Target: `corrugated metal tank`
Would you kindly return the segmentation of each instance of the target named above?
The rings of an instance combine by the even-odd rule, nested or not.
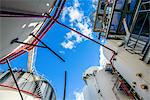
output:
[[[21,71],[15,70],[13,72],[15,76],[15,77],[24,100],[56,100],[56,96],[53,88],[46,79],[45,79],[38,75],[20,70]],[[20,96],[17,88],[13,78],[10,72],[8,71],[1,73],[0,76],[0,96],[1,100],[21,100],[21,98]]]

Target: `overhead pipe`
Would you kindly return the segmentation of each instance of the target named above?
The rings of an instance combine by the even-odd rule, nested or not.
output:
[[[47,27],[45,28],[45,26],[42,31],[38,32],[41,33],[42,35],[39,37],[39,34],[36,36],[39,37],[39,39],[42,39],[42,38],[48,30],[50,30],[51,27],[53,26],[54,22],[51,18],[49,22],[51,22],[52,23],[47,25]],[[60,11],[58,12],[59,9],[58,8],[60,6],[61,2],[60,1],[57,8],[55,14],[53,15],[54,18],[56,17],[57,20],[63,8],[66,1],[66,0],[63,1],[62,5],[61,5],[61,8]],[[32,42],[32,44],[37,44],[39,42],[35,40],[35,41]],[[28,48],[30,50],[34,47]],[[56,14],[58,12],[57,17]],[[45,30],[45,29],[47,29]],[[51,21],[52,21],[52,22]],[[36,42],[35,42],[36,41]]]
[[[116,55],[117,55],[116,51],[115,51],[112,49],[104,45],[89,37],[83,34],[72,28],[71,28],[68,26],[62,23],[61,23],[55,19],[53,18],[51,18],[57,22],[55,23],[57,23],[62,26],[71,30],[72,31],[73,31],[78,34],[84,37],[85,38],[86,38],[97,44],[98,44],[109,50],[113,52],[113,54],[110,60],[110,62],[112,66],[113,70],[115,70],[113,63],[113,59],[115,56]]]
[[[24,53],[26,52],[23,50],[24,47],[25,49],[31,50],[34,46],[28,46],[28,45],[26,45],[21,48],[21,50],[20,49],[18,50],[19,52],[17,52],[18,54],[16,54],[16,52],[14,52],[6,57],[1,59],[0,61],[1,64],[3,64],[7,62],[5,60],[6,58],[9,58],[9,60],[11,60],[23,54]],[[39,39],[41,39],[45,34],[52,26],[54,24],[54,22],[50,24],[51,21],[52,21],[52,19],[50,19],[50,21],[48,22],[48,24],[45,25],[44,28],[42,28],[42,30],[39,33],[44,34],[40,36],[40,34],[37,35],[38,38],[40,36],[40,38]],[[57,20],[65,4],[66,0],[63,1],[63,3],[62,3],[61,8],[59,9],[59,6],[60,6],[62,0],[60,0],[58,4],[57,10],[55,11],[55,13],[54,13],[54,18],[56,16]],[[40,18],[40,17],[46,17],[47,19],[48,17],[45,16],[40,16],[40,15],[37,16],[37,15],[26,15],[26,16],[18,16],[18,17],[37,17]],[[38,43],[38,41],[36,41],[36,39],[32,43],[37,44]],[[48,29],[45,32],[43,32],[48,27]],[[56,13],[58,12],[57,16],[56,16]],[[40,16],[40,17],[38,17],[38,16]],[[59,13],[58,10],[59,10]],[[17,16],[16,16],[17,17]],[[50,26],[49,26],[50,25]],[[49,27],[48,27],[49,26]],[[36,41],[36,42],[35,42]],[[20,50],[20,51],[19,50]]]
[[[43,36],[45,35],[45,33],[52,27],[52,25],[54,24],[54,21],[51,18],[50,21],[46,25],[44,28],[42,28],[42,29],[37,36],[39,39],[42,39]],[[59,9],[58,9],[60,7],[62,0],[59,1],[57,7],[56,11],[55,12],[53,16],[55,18],[56,17],[56,18],[59,17],[59,16],[56,17],[56,15],[57,13],[61,13],[61,10],[58,12]],[[38,41],[36,41],[36,38],[35,41],[32,42],[32,44],[37,44],[38,43]],[[65,3],[65,0],[64,1],[63,3]],[[40,36],[40,34],[42,35]],[[32,48],[30,49],[31,50]],[[35,41],[36,41],[36,42]]]
[[[69,29],[82,36],[96,43],[97,44],[98,44],[109,50],[113,52],[113,56],[111,57],[110,62],[113,68],[114,68],[113,63],[112,61],[115,56],[117,53],[112,49],[100,43],[93,39],[92,39],[89,37],[77,31],[72,28],[70,28],[70,27],[66,25],[61,23],[58,21],[57,20],[63,8],[66,1],[67,0],[64,0],[64,1],[59,12],[57,17],[55,19],[56,13],[54,15],[54,17],[53,17],[49,15],[48,16],[47,18],[51,18],[51,20],[55,20],[51,23],[53,24],[50,24],[48,28],[42,33],[43,35],[39,38],[41,39],[47,31],[51,28],[54,23],[55,22],[64,27]],[[33,47],[31,49],[30,45],[27,49],[31,50]],[[31,16],[33,15],[30,16],[27,17],[36,17],[38,16],[33,16],[35,15]],[[22,54],[24,53],[20,53],[18,56]],[[58,7],[56,11],[57,13],[58,9]],[[42,16],[39,16],[39,17],[43,17]],[[43,30],[45,28],[44,26]],[[34,43],[37,44],[37,43],[38,42]],[[45,17],[47,16],[43,16],[44,17]],[[33,43],[35,42],[34,40]]]
[[[7,58],[8,58],[11,60],[19,56],[24,53],[26,52],[22,50],[20,52],[19,50],[21,49],[17,50],[19,51],[19,54],[16,55],[16,52],[13,53],[6,57]],[[4,64],[5,62],[6,64],[5,58],[1,60],[0,63]],[[44,29],[50,24],[47,24],[43,27],[45,28],[41,28]],[[22,49],[24,48],[28,48],[25,46],[23,46]],[[32,47],[30,50],[35,46],[30,46],[28,47]],[[56,12],[55,11],[55,13],[56,13]],[[30,15],[31,17],[31,14]],[[35,41],[35,40],[34,39],[34,41]],[[10,58],[10,57],[11,57],[12,58]]]
[[[114,50],[102,44],[91,38],[83,34],[72,28],[71,28],[68,26],[64,24],[63,24],[56,20],[56,24],[57,23],[62,26],[71,30],[72,31],[73,31],[78,34],[84,37],[85,38],[86,38],[94,42],[95,43],[100,45],[109,50],[113,52],[116,52]],[[54,20],[55,20],[55,19],[54,18]]]

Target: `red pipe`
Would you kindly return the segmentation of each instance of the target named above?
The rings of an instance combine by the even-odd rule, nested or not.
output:
[[[118,80],[121,82],[121,86],[124,92],[129,96],[130,96],[131,100],[134,100],[134,96],[130,91],[126,85],[123,80]]]
[[[44,33],[42,32],[44,32],[48,25],[51,25],[52,23],[51,24],[49,23],[53,20],[51,18],[48,23],[43,27],[45,28],[42,28],[42,29],[37,36],[37,37],[41,39],[43,36],[44,35],[40,36],[42,37],[38,37],[42,34]],[[60,8],[61,1],[62,0],[60,0],[57,6],[57,8],[53,16],[54,17],[55,17],[58,11],[59,6]],[[36,41],[31,42],[34,43]],[[41,34],[40,34],[40,33],[41,33]]]
[[[62,10],[64,7],[66,0],[64,0],[62,4],[59,12],[58,11],[61,3],[60,1],[56,10],[56,13],[54,14],[54,18],[55,16],[57,17],[55,19],[58,19]],[[50,30],[50,29],[53,25],[55,22],[53,19],[52,18],[53,17],[48,17],[52,19],[50,19],[51,22],[53,20],[53,21],[48,27],[46,30],[42,31],[43,32],[39,39],[43,39],[42,38],[46,33],[46,32]],[[37,42],[39,41],[34,41],[31,43],[35,44],[39,43]],[[30,50],[34,47],[30,47],[30,48],[27,49]],[[57,12],[58,12],[57,16],[56,15]],[[43,27],[43,29],[44,29],[44,28]],[[35,42],[36,43],[34,43],[34,42]]]
[[[104,45],[89,37],[83,34],[72,28],[71,28],[68,26],[62,23],[61,23],[55,19],[53,18],[51,18],[57,22],[55,23],[57,23],[62,26],[69,29],[82,36],[98,44],[111,51],[112,51],[113,54],[110,60],[110,62],[112,66],[113,70],[115,70],[114,66],[112,61],[115,56],[117,53],[112,49]]]
[[[44,28],[42,28],[42,29],[37,36],[38,37],[40,38],[38,39],[42,39],[42,38],[50,28],[51,28],[55,21],[53,19],[53,22],[51,22],[52,21],[52,17],[49,22],[47,22],[49,23],[44,26]],[[15,54],[15,52],[4,58],[0,60],[1,65],[2,64],[6,63],[5,59],[8,59],[8,57],[10,61],[11,60],[23,54],[24,53],[26,52],[24,51],[21,51],[17,52]],[[64,0],[61,6],[60,11],[59,8],[62,1],[60,0],[58,4],[58,6],[53,16],[57,19],[58,19],[61,12],[65,4],[66,0]],[[32,46],[24,45],[22,49],[25,48],[28,50],[30,50],[34,48],[34,46]],[[38,42],[35,38],[32,43],[35,44],[39,43]],[[47,28],[48,24],[50,26]],[[59,12],[57,11],[59,10]],[[58,14],[56,13],[58,12]],[[51,23],[50,25],[50,21]],[[57,17],[56,15],[57,14]]]
[[[37,98],[41,98],[41,97],[31,92],[24,90],[20,89],[21,92],[26,93],[33,96]],[[9,88],[15,90],[19,90],[17,88],[10,86],[2,84],[0,84],[1,87],[4,87]]]
[[[7,57],[1,60],[0,63],[1,64],[5,64],[6,62],[6,60],[4,60],[9,58],[9,60],[15,59],[17,57],[25,53],[27,51],[22,51],[24,50],[20,51],[17,53],[13,53]]]
[[[82,36],[96,43],[97,44],[98,44],[109,50],[113,52],[116,52],[114,50],[102,44],[91,38],[83,34],[72,28],[71,28],[68,26],[64,24],[63,24],[56,20],[56,24],[57,23],[60,25],[69,29]],[[54,18],[54,20],[55,20],[55,19]]]
[[[116,54],[114,51],[113,54],[110,60],[110,63],[112,66],[113,71],[115,71],[115,66],[114,68],[113,60]]]
[[[24,53],[26,52],[23,52],[18,54],[14,52],[15,53],[13,53],[6,57],[1,60],[0,61],[1,64],[3,64],[7,62],[4,60],[9,58],[9,60],[11,60],[19,56]],[[49,25],[47,24],[48,25],[44,27],[43,30],[44,32],[44,29]],[[34,47],[32,46],[28,46],[32,48],[30,50]],[[24,48],[27,48],[27,46],[24,46]],[[35,39],[34,39],[33,42],[37,40]],[[40,35],[39,33],[38,37]],[[56,13],[56,12],[55,11],[55,13]],[[43,34],[43,36],[44,36],[44,35]],[[38,44],[38,41],[37,42]]]
[[[39,39],[42,39],[43,36],[45,35],[48,30],[52,27],[52,25],[54,24],[54,21],[53,22],[51,22],[52,21],[52,17],[49,22],[46,25],[39,33],[41,33],[42,35],[40,36],[40,34],[37,35],[37,36]],[[62,9],[60,9],[60,11],[58,12],[59,8],[60,7],[61,1],[59,1],[58,6],[54,14],[53,17],[55,17],[56,16],[57,19],[59,17],[59,15],[56,16],[56,14],[57,12],[60,14],[62,10]],[[36,39],[32,42],[32,44],[37,44],[39,42]],[[28,50],[30,50],[33,49],[33,47],[29,46]],[[64,1],[63,4],[66,2]],[[47,28],[48,25],[50,26]],[[63,7],[61,7],[61,8],[63,8]],[[50,24],[50,22],[52,23]],[[64,5],[61,5],[64,6]],[[47,29],[46,29],[47,28]],[[46,30],[45,29],[46,29]]]
[[[63,4],[61,6],[60,10],[59,10],[60,4],[61,4],[61,1],[58,3],[58,6],[54,15],[53,16],[54,19],[56,17],[56,21],[58,18],[63,8],[66,1],[66,0],[63,1]],[[39,39],[42,39],[43,37],[49,29],[50,30],[50,29],[53,25],[56,22],[52,19],[52,16],[50,20],[51,24],[48,26],[47,29],[46,28],[43,28],[44,30],[42,32],[40,32],[42,35],[40,37],[38,35]],[[37,40],[35,44],[37,44],[38,42]],[[35,41],[32,42],[34,44]],[[58,10],[60,11],[58,12]],[[59,13],[57,14],[57,12]],[[44,32],[42,33],[42,32]],[[57,15],[57,16],[56,15]],[[52,21],[52,22],[51,21]],[[46,30],[45,30],[46,29]]]

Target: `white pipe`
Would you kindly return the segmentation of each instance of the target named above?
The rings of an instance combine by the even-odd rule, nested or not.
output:
[[[123,24],[125,29],[126,35],[125,40],[126,42],[129,38],[131,33],[130,33],[127,25],[126,20],[127,19],[123,18]]]
[[[29,72],[33,72],[33,66],[35,58],[35,48],[34,48],[28,52],[28,70]]]

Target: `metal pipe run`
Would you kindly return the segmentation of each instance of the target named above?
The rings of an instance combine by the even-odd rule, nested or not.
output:
[[[17,51],[14,52],[9,54],[5,57],[1,59],[0,58],[0,63],[2,64],[6,63],[6,60],[4,60],[9,58],[9,60],[11,60],[23,54],[24,53],[25,53],[24,49],[27,49],[28,51],[32,49],[34,46],[26,45],[24,46]],[[52,27],[55,22],[55,20],[54,22],[51,18],[50,20],[48,19],[48,22],[44,25],[42,29],[39,29],[37,33],[39,34],[35,36],[39,38],[39,39],[43,39],[42,38],[48,30]],[[58,19],[61,12],[65,4],[66,0],[59,0],[58,4],[57,5],[56,9],[53,16],[55,19]],[[31,17],[38,18],[43,17],[47,18],[49,17],[47,16],[43,15],[45,16],[39,15],[29,14],[28,16],[26,13],[26,16],[19,14],[21,15],[14,15],[8,16],[10,17],[14,17],[12,16],[17,17],[21,17],[19,18],[27,17]],[[38,42],[36,39],[34,40],[33,40],[31,44],[32,44],[36,45]],[[4,17],[9,17],[7,16],[3,15]],[[2,16],[1,14],[0,16]]]
[[[52,16],[52,19],[56,21],[56,23],[57,23],[62,26],[69,29],[82,36],[94,42],[95,43],[100,45],[109,50],[113,52],[113,54],[110,60],[110,62],[112,66],[112,67],[114,71],[114,66],[112,61],[115,56],[116,55],[117,55],[116,51],[115,51],[112,49],[104,45],[89,37],[83,34],[72,28],[71,28],[68,26],[64,24],[59,22],[60,21],[55,20]]]
[[[109,50],[113,52],[116,52],[114,50],[102,44],[91,38],[83,34],[72,28],[71,28],[68,26],[64,24],[63,24],[56,20],[56,24],[57,23],[62,26],[71,30],[84,37],[94,42],[95,43],[100,45]]]
[[[102,46],[108,49],[113,52],[115,52],[115,51],[111,49],[100,43],[96,41],[85,35],[84,35],[77,31],[72,28],[71,28],[68,26],[59,22],[58,20],[57,22],[57,19],[49,15],[48,16],[36,15],[30,15],[32,14],[25,16],[21,16],[17,15],[19,16],[13,16],[16,17],[38,17],[38,18],[42,17],[51,18],[52,19],[57,23],[62,26],[71,30],[84,37]],[[12,17],[11,15],[10,17]]]
[[[112,66],[112,67],[114,71],[114,66],[112,60],[113,62],[113,58],[116,56],[114,55],[117,55],[116,51],[115,51],[112,49],[100,43],[93,39],[92,39],[89,37],[81,33],[74,29],[69,27],[69,26],[66,25],[61,23],[58,21],[54,19],[53,20],[57,21],[55,22],[62,26],[71,30],[84,37],[96,43],[97,44],[98,44],[109,50],[113,52],[113,54],[110,60],[110,62]]]

